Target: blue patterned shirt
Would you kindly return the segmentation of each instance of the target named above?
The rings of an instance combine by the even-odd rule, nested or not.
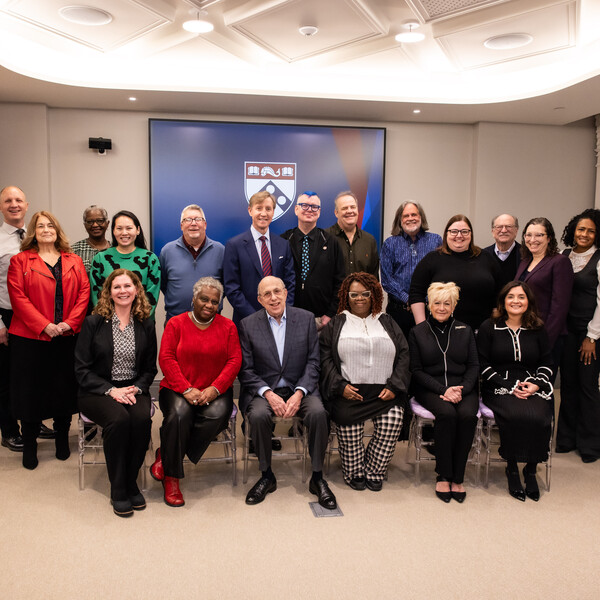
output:
[[[408,303],[408,294],[413,273],[417,265],[425,255],[439,247],[443,243],[440,235],[429,232],[419,231],[414,242],[410,236],[404,233],[388,237],[382,245],[381,254],[381,282],[384,289],[396,302]]]

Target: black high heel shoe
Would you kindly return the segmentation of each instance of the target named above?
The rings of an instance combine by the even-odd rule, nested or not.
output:
[[[459,503],[463,503],[466,498],[466,491],[461,492],[455,491],[451,491],[452,500],[453,499]]]
[[[518,500],[523,502],[527,499],[521,483],[518,470],[516,471],[511,471],[507,468],[505,470],[508,482],[508,486],[510,495]]]
[[[532,473],[527,470],[527,466],[523,468],[523,473],[525,484],[525,493],[527,497],[534,501],[539,501],[540,495],[539,488],[535,472]]]
[[[452,493],[451,491],[443,492],[439,491],[436,489],[435,493],[437,497],[445,503],[449,503],[452,497]],[[445,478],[438,476],[436,479],[436,483],[439,482],[447,482],[449,481]]]

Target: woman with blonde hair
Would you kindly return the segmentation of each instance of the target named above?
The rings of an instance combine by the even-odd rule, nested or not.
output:
[[[21,252],[12,257],[8,271],[7,286],[14,314],[10,326],[10,382],[14,417],[20,419],[24,446],[23,467],[34,470],[38,465],[37,440],[42,420],[52,417],[54,421],[56,458],[66,460],[70,455],[68,437],[72,415],[76,410],[76,383],[73,371],[75,341],[85,316],[90,293],[89,283],[82,260],[72,252],[67,239],[57,219],[48,211],[39,211],[33,215],[21,246]]]
[[[146,507],[145,500],[137,485],[136,480],[149,444],[151,429],[151,401],[149,389],[157,372],[156,364],[157,346],[154,320],[150,318],[151,308],[139,278],[135,273],[125,269],[118,269],[109,274],[103,285],[98,302],[91,316],[86,318],[75,352],[75,371],[79,385],[79,409],[90,419],[102,427],[103,443],[111,489],[111,502],[116,515],[126,517]]]
[[[452,498],[462,503],[466,496],[463,484],[464,473],[477,422],[479,361],[472,327],[454,319],[453,314],[459,299],[460,288],[453,282],[445,283],[435,282],[429,286],[427,292],[429,315],[425,321],[415,326],[409,334],[410,366],[412,376],[411,389],[418,403],[435,415],[434,433],[437,473],[436,494],[443,502],[449,502]]]

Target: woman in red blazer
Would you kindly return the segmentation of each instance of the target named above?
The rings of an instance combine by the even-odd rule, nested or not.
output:
[[[7,280],[8,290],[14,314],[9,331],[11,338],[10,349],[11,395],[15,417],[20,419],[24,445],[23,466],[31,470],[37,467],[37,439],[42,420],[53,417],[57,459],[66,460],[70,455],[68,436],[72,415],[76,410],[76,382],[74,374],[74,350],[76,338],[85,316],[90,294],[89,283],[81,258],[71,252],[68,241],[56,218],[50,212],[40,211],[33,215],[21,246],[22,251],[11,259]]]

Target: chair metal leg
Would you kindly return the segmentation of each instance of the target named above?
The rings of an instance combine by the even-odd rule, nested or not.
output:
[[[250,432],[250,424],[248,419],[244,416],[245,428],[244,450],[243,455],[243,483],[246,484],[248,477],[248,468]]]
[[[79,489],[80,491],[84,489],[84,451],[85,453],[84,444],[85,436],[84,429],[84,425],[83,421],[80,417],[78,420],[78,457],[79,479]]]

